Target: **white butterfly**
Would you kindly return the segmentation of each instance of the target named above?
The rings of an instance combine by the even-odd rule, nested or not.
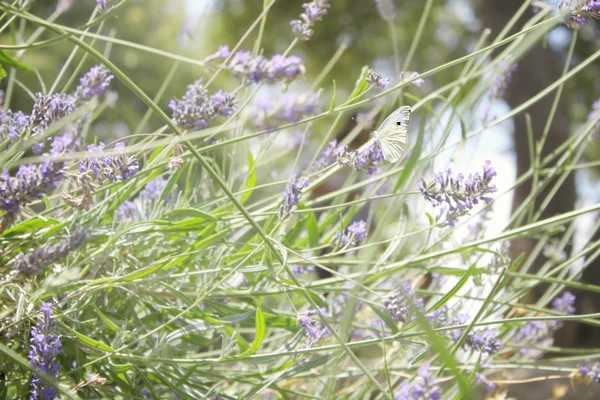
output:
[[[402,106],[392,113],[373,134],[375,142],[378,144],[382,152],[384,160],[389,163],[394,163],[400,160],[408,144],[408,133],[407,131],[411,114],[411,107],[407,106]]]

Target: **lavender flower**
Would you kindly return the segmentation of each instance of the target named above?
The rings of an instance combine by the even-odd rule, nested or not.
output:
[[[301,275],[307,273],[313,272],[315,270],[315,266],[313,265],[306,266],[297,264],[291,267],[292,272],[296,277]]]
[[[567,26],[570,28],[577,28],[582,26],[594,19],[600,19],[600,0],[564,0],[559,3],[559,10],[563,17]]]
[[[57,188],[64,177],[64,171],[65,164],[60,162],[45,161],[37,166],[33,164],[20,166],[15,177],[11,177],[6,167],[0,175],[0,207],[5,213],[0,224],[0,232],[4,231],[14,223],[22,207]]]
[[[441,206],[440,218],[445,217],[445,221],[441,224],[454,226],[458,218],[468,214],[471,209],[481,201],[490,204],[493,198],[486,196],[497,191],[496,186],[491,183],[496,174],[495,169],[491,167],[491,163],[488,159],[483,166],[483,176],[478,173],[471,174],[465,179],[464,175],[460,174],[456,177],[452,177],[450,168],[444,173],[436,173],[436,178],[427,184],[422,178],[418,185],[418,188],[426,199],[435,207]]]
[[[54,245],[49,245],[41,246],[33,252],[26,256],[21,253],[16,260],[12,268],[19,273],[30,276],[40,274],[50,265],[66,258],[69,253],[81,247],[89,239],[89,234],[87,230],[83,228],[77,228],[72,235]]]
[[[396,10],[394,0],[374,0],[376,4],[377,10],[379,14],[382,19],[392,21],[396,16]]]
[[[42,313],[36,325],[31,330],[31,349],[29,353],[29,364],[38,370],[55,378],[59,372],[59,364],[55,359],[60,353],[61,342],[59,336],[52,334],[54,333],[51,303],[42,303],[41,309]],[[54,400],[58,395],[57,391],[52,387],[45,387],[35,372],[31,384],[32,389],[30,399],[33,400]]]
[[[425,82],[425,80],[421,78],[417,79],[410,83],[417,87],[421,87]],[[411,72],[408,78],[408,79],[412,79],[418,77],[420,74],[417,72]],[[405,74],[403,71],[402,76]]]
[[[332,163],[337,159],[337,153],[339,152],[336,139],[333,139],[328,145],[322,152],[318,159],[316,161],[311,167],[309,171],[309,175],[315,173],[328,166]]]
[[[218,51],[211,55],[207,56],[204,60],[206,62],[214,61],[215,60],[222,59],[224,60],[228,58],[231,54],[231,52],[229,46],[225,45],[221,46],[220,45]]]
[[[349,151],[347,145],[338,153],[337,158],[338,164],[341,166],[348,166],[352,168],[356,171],[365,170],[369,175],[373,175],[377,170],[376,166],[378,165],[382,158],[382,153],[376,141],[371,141],[365,149],[361,151],[356,150],[352,151]]]
[[[517,71],[518,66],[517,62],[512,64],[513,65],[505,66],[501,73],[495,79],[490,93],[490,97],[492,101],[502,98],[505,94],[509,84],[512,80],[513,73]]]
[[[81,101],[88,101],[96,96],[100,96],[105,93],[114,77],[107,68],[102,65],[97,65],[99,66],[92,67],[89,72],[84,75],[80,80],[80,84],[76,89],[74,96]]]
[[[416,379],[411,382],[405,381],[400,385],[399,390],[394,393],[394,400],[437,400],[441,398],[442,393],[441,388],[437,385],[437,381],[433,375],[429,370],[430,364],[426,363],[418,370]]]
[[[101,142],[97,145],[88,145],[88,151],[93,157],[80,162],[79,165],[79,172],[83,174],[90,174],[94,176],[101,185],[105,181],[109,181],[113,183],[121,182],[134,176],[139,170],[139,165],[137,159],[133,156],[127,156],[123,154],[119,154],[108,156],[104,155],[105,144]],[[116,151],[122,150],[126,147],[124,143],[118,143],[114,146]]]
[[[478,383],[483,383],[483,384],[488,392],[492,391],[496,388],[496,384],[488,380],[487,379],[483,374],[477,373],[475,377],[475,382]]]
[[[591,363],[590,361],[586,361],[580,368],[579,371],[581,375],[588,378],[592,381],[596,383],[600,384],[600,362]]]
[[[389,79],[385,78],[380,74],[377,73],[372,69],[368,71],[368,77],[366,78],[366,82],[372,85],[376,85],[380,88],[385,89],[389,84]]]
[[[306,93],[301,95],[291,92],[287,92],[278,100],[262,99],[255,104],[253,123],[260,129],[268,130],[273,129],[279,126],[298,122],[316,113],[320,112],[322,105],[319,100],[317,95],[312,93]]]
[[[15,140],[19,139],[29,128],[29,117],[21,112],[13,112],[10,110],[6,111],[0,111],[0,141],[9,138]]]
[[[423,313],[424,307],[423,299],[416,297],[415,291],[411,287],[409,281],[404,281],[396,291],[386,297],[383,303],[386,311],[391,315],[392,320],[396,321],[400,321],[405,323],[415,321],[417,312]]]
[[[365,221],[355,221],[348,227],[343,231],[341,238],[341,246],[344,248],[351,248],[356,247],[358,243],[364,241],[367,236],[367,227]],[[339,231],[334,240],[334,242],[337,242],[339,238]]]
[[[308,183],[307,179],[298,179],[295,171],[291,176],[288,184],[285,190],[283,197],[283,202],[280,207],[279,214],[279,218],[283,220],[288,218],[293,212],[299,201],[302,197],[300,194],[302,190],[308,187]]]
[[[189,131],[195,131],[203,129],[208,126],[208,122],[213,120],[220,115],[226,117],[232,115],[237,109],[236,93],[225,93],[220,90],[209,97],[208,92],[204,87],[204,81],[201,79],[193,84],[187,86],[187,90],[182,100],[170,100],[169,107],[172,111],[172,117],[175,124],[182,129]]]
[[[121,221],[130,220],[136,222],[140,221],[140,212],[137,207],[135,203],[132,201],[127,200],[117,207],[116,212],[117,218]]]
[[[513,338],[513,342],[521,344],[538,347],[544,347],[552,345],[554,333],[563,326],[560,321],[531,321],[519,329]],[[556,313],[566,315],[570,315],[575,313],[575,296],[569,292],[564,292],[562,296],[555,299],[552,304],[552,310]],[[537,358],[542,355],[542,351],[532,348],[525,347],[520,349],[520,354],[529,358]]]
[[[314,0],[309,3],[304,3],[303,7],[305,11],[300,16],[300,20],[294,20],[290,22],[294,35],[300,40],[309,40],[314,32],[311,28],[316,21],[320,21],[327,14],[327,10],[330,6],[327,0]]]
[[[313,347],[317,345],[322,339],[326,335],[330,333],[328,329],[324,327],[314,319],[312,317],[319,313],[324,317],[326,317],[325,310],[321,308],[319,311],[315,310],[310,310],[303,315],[298,315],[297,320],[298,322],[304,330],[306,335],[308,338],[308,347]]]
[[[497,332],[491,329],[471,329],[469,332],[462,345],[463,350],[470,349],[476,351],[484,352],[491,355],[502,349],[504,346],[503,342],[497,338]],[[469,315],[465,314],[459,314],[449,325],[462,325],[468,323],[470,319]],[[465,329],[457,329],[448,332],[449,337],[456,343],[461,338],[465,331]]]
[[[49,96],[44,96],[38,92],[29,121],[28,129],[32,135],[41,135],[50,125],[69,114],[75,109],[75,98],[69,95],[62,95],[56,94]],[[45,146],[45,144],[41,142],[31,147],[35,154],[40,154]],[[48,140],[52,140],[50,137]]]
[[[253,57],[251,51],[237,51],[231,59],[229,66],[233,75],[242,79],[243,83],[247,85],[263,82],[273,83],[281,81],[289,82],[295,80],[304,74],[304,67],[300,58],[296,56],[291,56],[287,57],[277,54],[268,59],[261,55]]]

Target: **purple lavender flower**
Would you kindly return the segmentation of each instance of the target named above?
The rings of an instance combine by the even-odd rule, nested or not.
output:
[[[58,336],[54,334],[52,311],[52,303],[42,303],[41,309],[42,313],[36,325],[31,330],[31,349],[29,353],[29,364],[36,369],[55,378],[59,373],[59,363],[55,360],[60,353],[61,342]],[[35,372],[31,384],[32,389],[30,399],[33,400],[54,400],[58,395],[57,391],[52,387],[45,387]]]
[[[563,326],[560,321],[531,321],[519,329],[513,338],[513,342],[536,347],[546,347],[552,345],[554,333]],[[576,310],[574,306],[576,299],[574,295],[569,292],[565,292],[562,296],[555,299],[552,304],[552,310],[556,313],[566,315],[574,314]],[[519,350],[520,354],[529,358],[536,358],[542,355],[541,351],[533,348],[525,347]]]
[[[458,218],[468,214],[471,209],[481,201],[489,205],[492,201],[492,197],[486,196],[497,191],[496,186],[491,183],[496,174],[495,169],[491,166],[491,162],[488,159],[483,166],[483,176],[478,173],[471,174],[465,179],[464,175],[460,174],[456,177],[451,177],[451,171],[449,168],[445,173],[441,172],[435,175],[437,177],[428,184],[422,178],[417,187],[425,198],[435,207],[441,206],[440,218],[445,217],[441,225],[449,225],[454,226]]]
[[[276,100],[264,98],[257,102],[254,108],[254,115],[253,122],[259,129],[268,130],[273,129],[279,126],[298,122],[316,113],[320,112],[322,105],[317,95],[312,93],[306,93],[301,95],[291,92],[287,92],[280,98]]]
[[[376,85],[380,88],[384,89],[388,86],[390,81],[388,79],[377,73],[373,70],[372,69],[368,71],[368,77],[366,78],[366,82],[372,85]]]
[[[32,135],[41,135],[50,125],[69,114],[75,109],[75,98],[69,95],[64,95],[55,94],[48,97],[38,93],[30,116],[28,129]],[[45,144],[41,142],[31,147],[35,154],[39,154],[43,151]],[[48,140],[52,140],[50,137]]]
[[[564,0],[559,3],[559,10],[563,17],[567,26],[570,28],[577,28],[582,26],[594,19],[600,19],[600,0]]]
[[[505,66],[500,75],[496,77],[490,93],[490,97],[491,101],[496,100],[502,98],[505,94],[509,84],[512,80],[513,73],[517,71],[518,66],[517,62],[511,65]]]
[[[327,0],[314,0],[309,3],[304,3],[302,7],[306,10],[300,16],[300,20],[294,20],[290,22],[293,32],[297,39],[302,40],[309,40],[314,32],[311,28],[316,21],[320,21],[327,14],[327,10],[330,6]]]
[[[477,373],[475,377],[475,382],[478,383],[483,383],[483,384],[488,392],[492,391],[496,388],[496,384],[488,380],[487,379],[483,374]]]
[[[462,349],[470,349],[476,351],[484,352],[491,355],[501,350],[504,346],[503,342],[497,338],[497,332],[491,329],[471,329],[462,344]],[[458,314],[456,318],[449,325],[462,325],[467,324],[470,320],[470,316],[466,314]],[[465,331],[465,329],[457,329],[448,332],[449,337],[456,343],[461,338]]]
[[[400,321],[405,323],[415,321],[416,319],[416,313],[423,313],[424,309],[424,304],[423,299],[416,297],[415,291],[411,287],[409,281],[404,281],[396,291],[386,297],[383,303],[386,311],[391,314],[391,318],[395,321]]]
[[[0,232],[4,231],[14,223],[22,207],[30,203],[57,188],[64,177],[64,171],[65,164],[60,162],[53,162],[47,160],[38,165],[21,165],[16,173],[15,177],[11,177],[6,167],[0,175],[0,207],[5,213],[0,224]]]
[[[588,378],[592,381],[596,383],[600,384],[600,363],[598,362],[593,363],[588,360],[583,364],[581,365],[579,371],[581,375]]]
[[[279,212],[279,218],[283,220],[288,218],[293,212],[299,201],[302,197],[300,194],[302,190],[308,187],[308,183],[307,179],[297,179],[297,175],[294,171],[291,176],[288,184],[285,190],[283,197],[283,202],[281,206]]]
[[[393,20],[396,16],[396,10],[394,0],[374,0],[376,4],[377,10],[381,18],[385,20]]]
[[[45,245],[38,248],[33,252],[26,256],[21,253],[17,258],[13,266],[14,270],[21,274],[28,275],[36,275],[41,273],[50,265],[66,258],[69,253],[81,247],[89,239],[89,232],[83,228],[77,228],[72,235],[54,245]]]
[[[329,142],[328,146],[324,149],[319,157],[311,167],[308,174],[313,174],[328,166],[332,163],[337,159],[337,154],[340,150],[338,148],[336,139]]]
[[[299,315],[297,318],[298,322],[304,330],[306,335],[308,338],[308,347],[313,347],[317,345],[322,339],[326,335],[330,333],[328,329],[324,327],[314,319],[312,317],[319,314],[326,318],[325,309],[321,309],[319,310],[310,310],[303,315]]]
[[[367,227],[365,221],[355,221],[348,227],[343,231],[341,238],[341,244],[342,248],[351,248],[356,247],[358,243],[364,241],[367,236]],[[334,242],[337,242],[339,237],[339,232],[334,239]]]
[[[414,80],[411,84],[417,87],[421,87],[425,82],[425,80],[421,78]],[[418,77],[420,74],[417,72],[411,72],[408,78],[408,79],[412,79]]]
[[[447,325],[448,321],[448,309],[446,305],[444,305],[438,309],[434,310],[433,309],[430,313],[424,314],[429,323],[433,328],[437,328],[442,327]]]
[[[298,78],[304,74],[304,67],[300,58],[296,56],[291,56],[287,57],[277,54],[268,59],[261,55],[253,57],[251,51],[237,51],[234,55],[229,64],[230,69],[233,75],[242,79],[243,83],[247,85],[263,82],[273,83],[281,81],[290,82]]]
[[[361,151],[356,150],[352,151],[349,151],[346,145],[337,155],[337,161],[340,166],[348,166],[352,168],[356,171],[365,170],[369,175],[373,175],[377,171],[376,167],[382,159],[382,152],[376,141],[371,141],[365,149]]]
[[[416,379],[411,382],[405,381],[400,385],[399,390],[394,393],[394,400],[438,400],[441,398],[442,392],[433,374],[429,370],[430,364],[426,363],[418,370]]]
[[[29,117],[21,112],[13,112],[9,110],[5,112],[0,110],[0,141],[9,138],[15,140],[19,139],[29,128]]]
[[[172,111],[172,118],[176,125],[182,129],[189,131],[197,131],[206,128],[209,122],[221,115],[226,117],[232,115],[237,109],[236,93],[224,93],[220,90],[209,97],[208,92],[204,87],[204,81],[201,79],[193,84],[187,86],[187,90],[182,100],[170,100],[169,107]]]
[[[88,101],[94,97],[103,95],[110,85],[110,83],[114,77],[108,69],[102,65],[98,65],[91,68],[89,72],[84,75],[80,80],[80,84],[76,89],[74,96],[81,101]]]
[[[222,45],[221,47],[220,45],[218,51],[211,55],[207,56],[204,60],[206,62],[214,61],[215,60],[222,59],[224,60],[228,58],[231,54],[230,48],[226,45]]]
[[[291,267],[292,272],[295,276],[299,276],[303,274],[312,272],[315,270],[315,266],[313,265],[306,266],[297,264]]]
[[[158,178],[153,180],[146,184],[144,188],[140,193],[141,198],[147,201],[154,201],[158,199],[162,194],[168,183],[167,179]]]
[[[137,222],[141,219],[140,212],[134,202],[127,200],[117,207],[116,212],[117,218],[121,221],[125,221],[129,220],[132,221]]]
[[[124,154],[119,154],[108,156],[104,155],[105,144],[101,142],[97,145],[88,145],[88,151],[93,157],[80,162],[79,165],[79,172],[83,174],[92,174],[102,185],[106,180],[114,183],[124,181],[134,176],[139,170],[139,165],[137,159],[133,156],[127,156]],[[118,143],[114,146],[116,151],[122,150],[126,147],[124,143]]]

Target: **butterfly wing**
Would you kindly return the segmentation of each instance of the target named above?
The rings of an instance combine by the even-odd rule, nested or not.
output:
[[[394,163],[400,160],[404,152],[408,142],[408,136],[407,131],[411,114],[411,109],[408,105],[399,108],[395,111],[386,119],[375,133],[375,137],[382,151],[383,157],[387,163]]]
[[[406,129],[398,125],[389,125],[386,129],[379,132],[377,132],[376,139],[381,149],[384,160],[389,163],[394,163],[400,160],[407,146],[408,140],[408,135]]]
[[[381,125],[377,130],[377,131],[381,132],[390,126],[398,126],[402,127],[407,131],[411,115],[411,106],[404,106],[400,107],[387,117]]]

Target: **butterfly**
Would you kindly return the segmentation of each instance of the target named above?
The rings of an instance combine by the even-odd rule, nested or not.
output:
[[[408,129],[411,113],[411,107],[407,106],[402,106],[395,111],[388,117],[385,120],[378,129],[374,131],[373,139],[379,146],[382,152],[384,160],[389,163],[394,163],[400,160],[408,144]]]

